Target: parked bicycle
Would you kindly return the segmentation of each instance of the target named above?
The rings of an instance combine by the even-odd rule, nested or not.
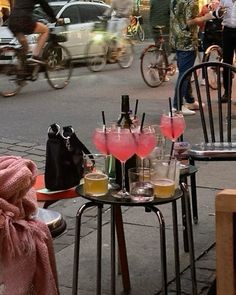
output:
[[[87,61],[87,65],[90,70],[94,72],[100,71],[104,68],[107,63],[118,63],[121,68],[127,68],[131,66],[134,58],[134,53],[132,41],[128,38],[124,37],[120,38],[106,30],[107,28],[108,19],[105,17],[99,17],[99,22],[95,23],[92,36],[88,43],[86,50]]]
[[[148,86],[153,87],[157,87],[161,85],[165,80],[167,75],[173,76],[176,71],[176,66],[172,63],[169,62],[167,52],[165,46],[165,41],[163,35],[162,30],[165,26],[156,26],[155,29],[159,33],[155,45],[150,45],[144,49],[141,55],[141,62],[140,64],[142,77],[144,81]]]
[[[134,15],[130,16],[130,23],[127,28],[127,36],[133,38],[137,38],[141,41],[144,41],[145,39],[145,34],[144,30],[142,26],[143,22],[143,20],[142,16],[132,16]]]
[[[67,41],[64,25],[61,31],[61,27],[57,26],[54,24],[49,24],[50,31],[48,43],[46,45],[43,50],[42,57],[42,61],[35,62],[30,62],[29,57],[25,55],[21,46],[19,45],[8,45],[0,47],[0,94],[5,97],[10,97],[16,95],[27,83],[27,81],[35,81],[38,79],[40,72],[44,72],[48,83],[53,89],[61,89],[68,85],[72,72],[72,65],[71,56],[67,48],[59,43]],[[64,18],[64,24],[69,23],[71,20]]]

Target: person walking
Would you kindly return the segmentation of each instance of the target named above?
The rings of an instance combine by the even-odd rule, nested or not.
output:
[[[199,17],[194,18],[188,21],[188,25],[191,27],[203,21],[207,21],[216,18],[222,18],[222,22],[223,28],[222,37],[223,63],[233,64],[234,55],[236,50],[236,0],[221,0],[217,9],[204,15],[205,16]],[[221,98],[221,102],[226,102],[231,98],[232,76],[230,81],[228,75],[225,70],[223,73],[223,79],[224,93]],[[230,83],[230,90],[228,87],[229,81]]]
[[[107,30],[112,33],[116,33],[119,38],[122,38],[123,34],[126,32],[128,24],[129,24],[129,18],[132,13],[132,10],[134,6],[134,4],[133,0],[112,0],[111,3],[111,7],[106,10],[104,14],[104,16],[109,17],[111,16],[111,20],[109,21]]]
[[[173,108],[174,112],[178,107],[177,94],[177,87],[180,80],[185,71],[192,67],[194,64],[198,47],[198,26],[196,25],[188,26],[187,23],[188,20],[196,17],[199,13],[199,6],[197,0],[171,0],[170,9],[170,45],[176,52],[177,65],[179,72],[175,89],[173,104]],[[184,80],[181,96],[181,100],[185,99],[186,102],[181,108],[183,115],[195,115],[195,110],[199,109],[198,103],[194,98],[192,93],[191,80],[190,76],[185,82]]]

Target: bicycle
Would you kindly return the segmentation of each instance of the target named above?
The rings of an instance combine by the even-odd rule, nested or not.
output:
[[[143,20],[142,16],[131,16],[130,19],[130,23],[127,28],[127,36],[133,38],[139,37],[138,38],[139,40],[143,42],[145,39],[145,34],[144,30],[142,26],[143,22]]]
[[[18,94],[23,87],[27,84],[26,81],[35,81],[38,79],[40,71],[45,73],[45,77],[50,86],[55,89],[62,89],[68,85],[72,72],[72,63],[71,56],[67,48],[60,44],[58,44],[67,40],[65,32],[60,32],[62,28],[54,25],[49,25],[50,32],[48,42],[43,49],[42,57],[42,61],[35,62],[30,62],[30,56],[24,54],[22,46],[20,45],[5,45],[0,48],[0,94],[4,97],[10,97]],[[69,23],[69,19],[64,19],[64,24]]]
[[[106,17],[99,17],[100,22],[96,22],[94,27],[92,36],[87,45],[86,50],[87,62],[87,66],[91,71],[96,72],[100,71],[104,68],[107,63],[118,63],[121,68],[129,68],[132,64],[134,57],[134,52],[133,45],[130,39],[125,37],[120,39],[114,34],[106,31],[108,20]]]
[[[144,81],[148,86],[153,87],[157,87],[161,85],[165,81],[166,75],[173,76],[176,71],[176,67],[173,63],[169,63],[167,52],[165,46],[165,41],[163,35],[162,30],[165,26],[157,26],[154,28],[159,34],[154,46],[154,44],[150,45],[144,49],[140,56],[141,62],[140,64],[142,77]]]

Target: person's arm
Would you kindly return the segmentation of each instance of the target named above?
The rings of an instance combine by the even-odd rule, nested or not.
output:
[[[200,22],[206,21],[217,18],[223,18],[223,17],[227,10],[226,10],[227,8],[223,6],[220,7],[219,6],[216,10],[212,11],[211,11],[203,16],[201,16],[188,20],[187,23],[188,26],[196,24],[198,25],[202,23]]]
[[[51,22],[56,22],[57,20],[57,19],[52,8],[50,6],[45,0],[38,0],[38,2],[42,8],[45,13],[50,17]]]
[[[208,13],[202,16],[199,16],[192,19],[187,20],[187,25],[190,26],[195,24],[197,25],[201,25],[203,21],[204,22],[215,18],[215,16],[213,16],[212,12],[208,12]]]

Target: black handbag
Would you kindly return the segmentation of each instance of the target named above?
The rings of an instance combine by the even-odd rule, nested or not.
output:
[[[63,127],[62,134],[60,131],[60,126],[54,122],[48,129],[48,138],[46,146],[46,151],[45,176],[45,187],[50,190],[54,191],[59,190],[65,190],[73,187],[79,184],[81,179],[83,176],[83,154],[91,154],[87,148],[78,138],[75,133],[73,128],[70,126]]]

